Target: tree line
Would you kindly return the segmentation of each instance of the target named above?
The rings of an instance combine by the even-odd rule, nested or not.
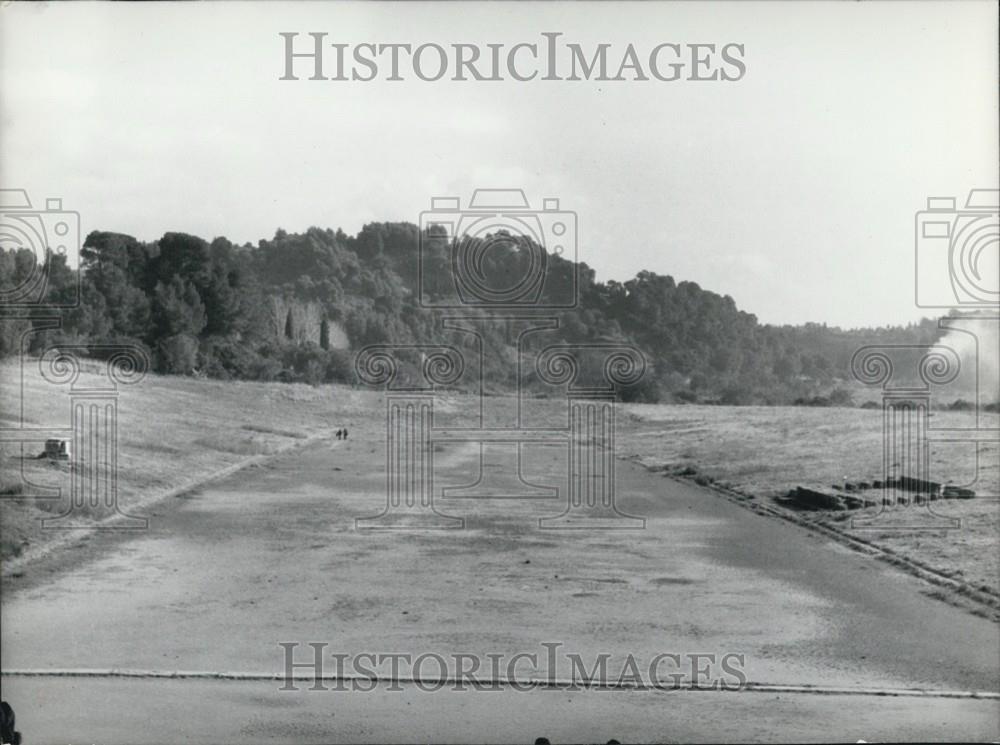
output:
[[[367,345],[447,343],[469,346],[471,339],[441,328],[442,311],[425,302],[454,293],[452,241],[408,223],[370,223],[355,235],[315,227],[294,235],[279,229],[269,240],[237,245],[222,237],[211,240],[172,231],[150,243],[116,232],[92,231],[81,248],[79,272],[69,269],[63,256],[49,257],[45,300],[56,303],[79,296],[79,302],[62,311],[61,327],[24,335],[33,320],[0,320],[0,356],[17,354],[23,341],[29,354],[53,344],[136,344],[147,350],[156,372],[233,379],[318,383],[354,381],[353,353]],[[845,330],[816,323],[780,326],[761,324],[753,314],[738,309],[733,299],[666,275],[643,270],[627,281],[598,282],[591,267],[545,253],[545,282],[540,299],[575,277],[578,304],[558,311],[559,327],[527,345],[616,341],[635,345],[646,358],[647,376],[622,393],[629,400],[777,404],[830,401],[828,394],[850,378],[850,358],[859,346],[872,343],[930,344],[939,336],[933,319],[903,327]],[[511,240],[483,253],[476,269],[486,287],[508,288],[539,246]],[[514,335],[504,324],[483,325],[483,375],[496,389],[510,388]],[[315,308],[325,327],[305,341],[269,312],[275,298]],[[34,252],[0,250],[0,291],[18,287],[39,270]],[[326,324],[334,324],[346,334],[350,348],[333,348]],[[486,315],[486,310],[469,307],[464,315]]]

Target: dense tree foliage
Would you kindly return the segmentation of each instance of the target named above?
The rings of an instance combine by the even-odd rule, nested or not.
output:
[[[371,223],[354,236],[315,227],[297,235],[278,230],[272,239],[238,247],[222,237],[209,242],[195,236],[172,232],[149,244],[119,233],[91,232],[82,249],[79,277],[59,256],[52,257],[45,287],[49,301],[73,297],[78,281],[80,303],[64,311],[60,328],[43,328],[40,320],[0,322],[0,355],[17,354],[22,343],[30,353],[54,342],[82,344],[131,343],[144,345],[159,372],[228,378],[319,382],[351,380],[353,352],[330,347],[331,323],[344,330],[353,351],[370,344],[452,343],[474,351],[473,337],[442,329],[442,311],[420,304],[421,276],[426,301],[455,294],[452,242],[443,233],[423,235],[423,268],[420,272],[419,228],[407,223]],[[644,270],[628,281],[597,282],[590,267],[544,253],[545,278],[538,288],[537,302],[559,305],[568,287],[577,287],[578,305],[559,312],[559,329],[529,337],[528,351],[550,344],[620,341],[636,345],[646,357],[649,375],[622,395],[633,400],[709,401],[738,404],[830,401],[820,396],[848,378],[850,358],[859,346],[869,343],[932,343],[939,333],[932,319],[911,326],[847,331],[818,324],[779,327],[760,324],[754,315],[738,309],[733,300],[690,283]],[[477,270],[487,287],[511,288],[540,249],[537,245],[514,240],[483,248]],[[482,358],[487,385],[501,389],[513,384],[511,361],[517,332],[515,321],[479,325],[483,340]],[[0,291],[25,284],[39,269],[31,252],[0,252]],[[274,318],[275,301],[306,304],[323,325],[310,341],[296,334],[294,317]],[[463,315],[485,317],[485,310],[469,307]],[[23,333],[34,323],[35,333]]]

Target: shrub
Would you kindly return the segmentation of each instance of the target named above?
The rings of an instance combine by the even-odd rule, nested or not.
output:
[[[329,382],[337,382],[356,383],[356,378],[354,367],[354,355],[347,350],[335,349],[328,351],[325,379]]]
[[[746,390],[735,386],[729,386],[722,390],[719,402],[724,405],[737,406],[753,404],[753,396],[752,392]]]
[[[618,397],[620,401],[628,403],[659,403],[662,397],[662,393],[659,384],[652,375],[647,374],[634,385],[622,387],[618,392]]]
[[[832,404],[829,398],[821,396],[815,396],[813,397],[803,397],[797,398],[793,401],[793,405],[798,406],[823,407],[828,407]]]
[[[187,375],[196,369],[198,360],[198,340],[187,334],[182,333],[163,338],[159,343],[157,349],[157,360],[156,367],[159,372]]]
[[[839,386],[829,393],[829,404],[833,406],[850,406],[853,402],[853,394],[848,390]]]

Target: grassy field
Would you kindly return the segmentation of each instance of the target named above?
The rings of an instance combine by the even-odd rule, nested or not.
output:
[[[358,435],[375,433],[383,428],[381,394],[361,388],[216,381],[178,377],[150,376],[134,386],[121,388],[119,403],[120,458],[118,471],[120,504],[124,509],[257,455],[273,452],[345,425]],[[715,483],[770,502],[800,484],[824,487],[847,481],[870,481],[881,476],[881,411],[855,408],[749,407],[624,405],[618,422],[618,454],[653,468],[662,468],[704,483]],[[976,587],[1000,588],[1000,506],[995,498],[934,502],[934,510],[961,519],[961,529],[929,531],[854,530],[850,520],[861,512],[806,512],[805,519],[820,521],[921,562]],[[50,539],[55,531],[40,529],[40,518],[64,512],[69,481],[68,466],[31,458],[41,449],[37,443],[23,447],[7,442],[0,453],[0,540],[3,559]],[[69,422],[68,391],[42,379],[36,363],[5,362],[0,367],[1,427],[59,427]],[[975,446],[939,446],[932,453],[932,479],[959,484],[970,483],[977,474]],[[1000,454],[995,444],[979,447],[978,494],[1000,494]],[[22,495],[24,480],[62,488],[63,500],[34,500]],[[969,426],[969,412],[935,412],[933,427]],[[98,362],[84,374],[80,382],[97,382]],[[463,396],[447,400],[440,409],[462,408]],[[996,428],[1000,422],[994,413],[982,423]]]
[[[118,479],[119,503],[125,512],[138,503],[257,455],[267,454],[345,425],[359,431],[372,425],[372,412],[377,410],[379,396],[375,392],[343,386],[227,382],[171,376],[148,376],[135,385],[119,387],[119,456]],[[67,464],[34,459],[42,444],[23,445],[8,443],[0,445],[0,557],[8,558],[63,531],[42,530],[40,520],[66,511],[70,476]],[[36,361],[25,362],[23,377],[20,364],[11,360],[0,365],[0,427],[63,427],[69,423],[70,401],[66,386],[57,386],[42,378]],[[26,499],[24,481],[61,488],[61,500]],[[99,384],[102,365],[89,363],[78,384]]]
[[[770,502],[800,484],[829,490],[834,484],[882,479],[882,410],[845,408],[677,406],[625,405],[619,429],[619,453],[653,468],[663,468],[704,483],[715,483]],[[1000,504],[1000,450],[995,442],[977,447],[973,445],[938,444],[931,447],[930,477],[942,483],[969,484],[983,499],[933,501],[933,510],[943,516],[960,518],[960,528],[945,530],[881,530],[877,527],[853,528],[854,519],[874,518],[877,509],[845,512],[820,511],[800,514],[916,560],[976,587],[1000,589]],[[958,428],[974,426],[972,412],[932,412],[932,428]],[[915,518],[910,524],[920,524],[925,507],[912,505],[891,508],[882,517],[886,525],[902,524],[899,519]],[[1000,427],[1000,416],[985,413],[981,426]]]

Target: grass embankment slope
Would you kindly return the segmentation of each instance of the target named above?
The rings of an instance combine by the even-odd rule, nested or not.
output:
[[[358,432],[373,425],[372,414],[378,410],[378,393],[344,386],[319,386],[208,380],[169,376],[150,375],[132,386],[119,386],[118,417],[119,448],[118,473],[119,506],[128,514],[130,508],[252,458],[304,442],[309,438],[347,426]],[[23,445],[7,442],[0,445],[0,558],[8,559],[68,531],[41,529],[41,519],[64,513],[68,504],[70,474],[68,464],[33,459],[42,449],[41,442]],[[65,427],[69,425],[70,399],[67,386],[57,386],[41,377],[37,361],[27,360],[23,366],[17,361],[0,362],[0,427]],[[25,482],[61,488],[62,499],[42,500],[25,498]],[[101,385],[103,363],[87,362],[77,386]],[[130,514],[146,514],[139,508]]]

